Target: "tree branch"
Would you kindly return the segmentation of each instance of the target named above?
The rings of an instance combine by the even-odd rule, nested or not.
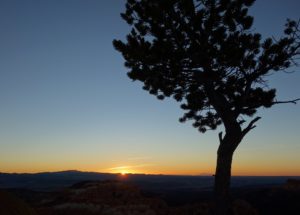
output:
[[[219,135],[219,142],[222,143],[223,141],[222,132],[219,132],[218,137]]]
[[[261,117],[257,117],[251,121],[248,125],[242,132],[242,136],[245,136],[248,132],[256,127],[257,126],[253,124],[256,123],[259,119],[260,121]]]
[[[298,99],[286,101],[276,101],[271,103],[274,104],[279,104],[290,103],[297,104],[297,101],[300,101],[300,98],[298,98]]]

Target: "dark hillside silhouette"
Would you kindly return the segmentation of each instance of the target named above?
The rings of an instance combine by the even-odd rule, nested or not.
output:
[[[1,201],[0,208],[0,214],[3,215],[37,215],[37,214],[33,209],[20,199],[8,192],[3,190],[0,190],[0,203]]]
[[[80,181],[76,183],[57,190],[53,192],[35,191],[24,189],[15,189],[0,190],[0,214],[11,215],[35,214],[34,210],[40,215],[46,215],[59,214],[64,215],[73,214],[89,214],[93,215],[98,214],[136,214],[187,215],[185,214],[209,215],[210,208],[212,207],[212,191],[186,188],[179,184],[187,179],[190,186],[194,180],[190,177],[185,179],[185,176],[162,176],[136,175],[137,178],[129,181],[125,180],[92,180]],[[250,186],[239,186],[232,189],[234,215],[296,215],[300,210],[300,206],[298,203],[300,199],[300,182],[299,177],[289,179],[285,178],[285,180],[280,179],[281,183],[277,184],[253,184]],[[249,179],[248,177],[242,178],[233,177],[233,185],[237,182],[236,180],[251,181],[251,183],[260,181],[271,182],[279,177],[260,177]],[[154,181],[158,182],[162,180],[168,182],[170,186],[163,184],[150,185],[146,182],[150,182]],[[198,177],[200,182],[204,178]],[[94,174],[89,176],[94,179]],[[174,182],[177,182],[177,188]],[[172,186],[172,181],[175,186]]]
[[[179,121],[193,120],[193,126],[203,133],[209,130],[214,130],[223,123],[225,133],[219,132],[219,146],[217,156],[217,165],[215,175],[215,214],[230,214],[230,198],[229,193],[232,157],[235,150],[247,133],[256,127],[255,123],[262,117],[255,116],[258,109],[262,107],[269,108],[276,104],[283,103],[296,103],[299,99],[287,101],[277,101],[276,96],[276,90],[268,87],[267,79],[268,75],[283,71],[292,66],[296,65],[295,59],[300,53],[300,41],[299,22],[288,20],[282,37],[278,39],[270,38],[262,39],[260,34],[251,29],[254,18],[248,15],[248,9],[255,1],[253,0],[133,0],[128,0],[126,4],[126,10],[121,16],[132,28],[125,43],[119,40],[113,40],[114,47],[124,56],[125,65],[129,70],[128,75],[130,79],[140,81],[144,83],[143,89],[161,99],[172,97],[181,104],[181,108],[186,112]]]

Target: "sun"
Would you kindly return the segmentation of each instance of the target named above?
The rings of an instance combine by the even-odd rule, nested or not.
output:
[[[130,166],[120,166],[116,167],[110,168],[111,172],[117,174],[121,175],[122,176],[127,176],[127,175],[132,173],[132,168],[131,170]]]
[[[129,172],[125,170],[121,170],[120,174],[123,176],[126,176],[128,173]]]

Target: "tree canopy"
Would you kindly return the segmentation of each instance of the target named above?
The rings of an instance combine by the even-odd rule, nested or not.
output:
[[[133,80],[138,80],[144,83],[143,88],[159,98],[172,97],[177,101],[181,103],[181,107],[185,112],[180,121],[193,120],[193,125],[201,132],[205,132],[209,129],[215,129],[223,123],[227,132],[229,126],[239,129],[244,121],[243,116],[252,117],[260,107],[268,108],[277,103],[282,103],[276,100],[276,90],[269,87],[266,81],[267,76],[280,71],[284,71],[295,63],[295,58],[300,52],[300,44],[299,23],[288,19],[282,37],[277,40],[271,37],[263,39],[261,35],[252,29],[253,19],[248,13],[248,8],[255,2],[253,0],[128,0],[126,4],[126,12],[120,15],[132,27],[131,31],[127,36],[127,41],[113,40],[114,47],[124,55],[125,65],[129,69],[128,76]],[[254,123],[260,118],[255,118],[241,131],[245,134],[254,127]]]
[[[266,78],[271,74],[285,70],[296,64],[296,59],[300,52],[300,35],[299,22],[287,20],[282,38],[276,39],[272,37],[263,39],[261,35],[252,29],[253,19],[248,13],[248,8],[253,4],[255,0],[127,0],[125,13],[121,14],[122,18],[131,26],[131,31],[127,36],[127,41],[115,40],[113,42],[115,48],[122,53],[125,60],[125,65],[129,70],[128,74],[129,78],[143,82],[143,88],[160,99],[171,97],[181,103],[181,107],[185,112],[180,121],[193,120],[193,126],[203,133],[207,131],[216,129],[219,125],[223,124],[225,128],[225,136],[220,131],[219,136],[220,142],[217,153],[217,161],[214,184],[215,202],[214,214],[219,215],[230,214],[230,199],[229,194],[232,160],[234,151],[247,133],[255,127],[255,122],[261,118],[257,117],[250,120],[246,126],[241,125],[246,121],[245,117],[253,117],[257,110],[262,107],[269,108],[278,103],[296,103],[299,99],[287,101],[277,101],[276,96],[276,90],[269,87]]]

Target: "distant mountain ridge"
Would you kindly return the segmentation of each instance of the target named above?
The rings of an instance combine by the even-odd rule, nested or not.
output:
[[[80,181],[91,180],[108,180],[117,178],[117,174],[104,173],[88,172],[83,172],[75,170],[69,170],[65,171],[53,172],[29,173],[0,173],[0,188],[23,188],[35,190],[42,190],[51,191],[66,187],[71,185]]]
[[[163,175],[130,174],[123,176],[120,174],[89,172],[83,172],[75,170],[65,170],[67,171],[32,173],[0,173],[0,188],[18,188],[42,191],[52,191],[59,190],[62,188],[68,187],[76,183],[83,181],[121,180],[127,183],[131,183],[139,185],[142,189],[159,191],[160,190],[211,190],[213,185],[214,177],[212,176],[185,176]],[[254,176],[248,177],[234,176],[232,179],[232,187],[253,186],[261,186],[283,184],[290,178],[300,179],[300,177],[281,176],[277,177],[258,177]]]

